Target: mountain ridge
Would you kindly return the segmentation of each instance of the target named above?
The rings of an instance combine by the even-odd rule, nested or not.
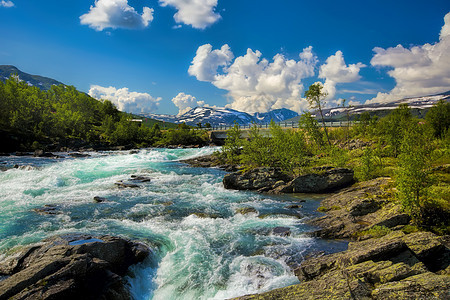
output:
[[[4,82],[7,79],[12,75],[16,75],[20,78],[18,79],[24,81],[31,86],[35,86],[43,90],[49,90],[52,85],[59,85],[64,84],[54,79],[48,77],[37,75],[32,75],[28,73],[24,72],[20,70],[16,67],[12,65],[0,65],[0,80]]]
[[[196,125],[200,123],[204,124],[208,123],[214,126],[221,125],[232,125],[236,122],[240,125],[247,125],[253,123],[269,123],[272,119],[276,122],[280,122],[299,115],[295,112],[284,108],[271,111],[264,113],[259,113],[251,114],[228,108],[195,107],[183,114],[178,116],[172,115],[144,114],[141,116],[148,117],[166,122],[185,123],[188,125]]]
[[[409,108],[418,116],[423,117],[428,109],[441,100],[450,101],[450,91],[437,94],[425,96],[413,97],[405,98],[390,102],[384,103],[376,103],[364,104],[347,107],[338,107],[323,109],[324,118],[329,121],[334,120],[341,120],[347,118],[347,112],[351,117],[366,112],[377,115],[381,117],[388,114],[392,110],[396,108],[401,104],[408,104]],[[292,122],[298,122],[300,116],[298,116],[285,121]],[[312,113],[317,115],[317,111]]]

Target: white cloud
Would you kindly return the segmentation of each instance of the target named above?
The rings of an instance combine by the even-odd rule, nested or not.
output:
[[[2,7],[7,7],[7,8],[15,6],[13,5],[15,4],[11,1],[7,0],[1,0],[0,5]]]
[[[410,49],[405,48],[401,45],[391,48],[385,49],[377,47],[373,49],[375,53],[371,61],[372,66],[388,67],[393,68],[387,73],[396,80],[396,86],[388,93],[380,93],[374,98],[365,103],[389,102],[408,97],[422,96],[439,93],[450,90],[450,12],[444,18],[445,23],[441,30],[438,43],[411,47]]]
[[[91,6],[89,12],[81,16],[80,19],[81,24],[86,25],[98,31],[101,31],[106,28],[118,28],[135,29],[147,27],[153,19],[153,9],[146,7],[143,8],[143,13],[139,14],[134,8],[128,5],[128,0],[96,0],[94,6]]]
[[[182,23],[188,25],[190,25],[194,28],[200,29],[204,29],[209,26],[218,21],[222,17],[214,11],[216,6],[217,6],[218,0],[160,0],[159,2],[162,7],[171,6],[178,10],[174,17],[174,18],[177,23]]]
[[[232,102],[226,106],[239,110],[249,112],[265,112],[273,109],[288,108],[299,112],[307,107],[306,101],[302,97],[303,88],[302,79],[313,76],[317,59],[312,52],[312,47],[305,48],[299,55],[299,60],[289,60],[280,54],[275,55],[272,62],[262,58],[262,52],[248,49],[246,54],[233,60],[234,55],[226,44],[219,50],[212,51],[212,45],[207,44],[199,47],[189,69],[189,74],[197,77],[198,80],[210,82],[217,87],[226,90]]]
[[[196,77],[199,81],[206,81],[210,82],[213,81],[219,67],[224,67],[228,65],[232,60],[234,56],[227,44],[223,45],[220,49],[212,51],[212,47],[210,44],[206,44],[199,47],[188,71],[189,74]]]
[[[147,93],[131,92],[127,88],[123,88],[117,89],[114,87],[104,87],[96,85],[91,85],[89,92],[90,96],[97,99],[105,99],[109,100],[116,105],[119,110],[121,111],[139,114],[140,113],[149,113],[155,111],[157,108],[161,99],[160,97],[156,98]]]
[[[449,36],[450,36],[450,13],[447,13],[444,18],[444,25],[441,30],[440,34],[440,38],[441,40]]]
[[[191,95],[180,92],[177,96],[172,99],[172,102],[178,107],[179,111],[178,115],[185,113],[191,109],[195,107],[199,107],[205,106],[205,102],[203,101],[197,101],[195,97]]]
[[[325,78],[324,89],[328,94],[327,99],[333,99],[336,93],[336,85],[340,83],[349,83],[357,81],[361,78],[359,72],[361,68],[365,67],[365,65],[361,63],[346,65],[342,51],[337,51],[336,54],[331,56],[327,58],[326,63],[321,66],[319,72],[319,78]]]

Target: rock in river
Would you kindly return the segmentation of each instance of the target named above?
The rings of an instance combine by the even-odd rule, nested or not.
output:
[[[275,188],[273,192],[276,193],[321,193],[333,191],[349,186],[354,183],[354,171],[346,168],[330,168],[320,173],[312,173],[296,177],[286,185]]]
[[[7,299],[130,299],[131,295],[125,286],[123,277],[130,266],[144,260],[150,253],[150,249],[142,244],[117,237],[109,236],[94,236],[74,234],[50,238],[0,262],[0,275],[7,275],[6,279],[0,281],[0,300]]]
[[[247,190],[254,190],[267,191],[272,189],[275,184],[279,185],[279,181],[286,182],[292,178],[281,172],[281,170],[277,168],[260,167],[246,172],[242,172],[240,171],[228,174],[224,176],[223,182],[226,189]]]
[[[345,168],[328,168],[319,173],[312,173],[292,178],[282,172],[277,168],[260,167],[246,172],[240,171],[228,174],[224,176],[223,182],[226,189],[247,190],[258,190],[259,192],[282,193],[322,193],[337,190],[351,185],[354,181],[353,174],[353,170]]]

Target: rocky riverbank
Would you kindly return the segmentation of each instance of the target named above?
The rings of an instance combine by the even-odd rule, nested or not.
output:
[[[144,260],[150,253],[150,249],[145,245],[120,238],[111,236],[94,236],[74,234],[50,238],[16,253],[0,263],[0,300],[15,299],[132,299],[123,278],[127,273],[129,267]]]
[[[295,272],[301,283],[260,294],[242,296],[236,299],[402,299],[450,299],[450,236],[440,237],[430,232],[412,231],[409,217],[403,213],[398,205],[388,200],[393,196],[389,178],[380,178],[366,182],[358,183],[323,200],[321,210],[326,211],[326,215],[309,221],[309,223],[321,227],[311,235],[332,239],[346,238],[352,240],[346,251],[329,255],[313,257],[302,262]]]

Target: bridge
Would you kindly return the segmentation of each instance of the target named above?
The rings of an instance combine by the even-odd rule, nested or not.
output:
[[[355,121],[349,121],[351,122],[343,121],[332,121],[330,122],[325,122],[326,127],[344,127],[351,126],[359,122]],[[276,124],[283,128],[300,128],[299,123],[294,121],[289,121],[291,122],[276,122]],[[240,130],[249,129],[254,125],[258,126],[258,128],[262,129],[266,128],[268,129],[270,125],[270,123],[265,123],[263,124],[254,124],[240,125]],[[208,128],[208,130],[215,131],[220,131],[227,130],[231,129],[234,125],[215,125],[210,128]],[[319,123],[320,127],[322,124],[320,121]]]
[[[231,129],[234,125],[216,125],[209,128],[211,140],[218,145],[222,145],[227,137],[227,130]],[[242,138],[248,138],[249,136],[248,132],[251,127],[255,125],[260,129],[261,129],[260,134],[264,136],[270,136],[269,127],[269,123],[261,124],[240,125],[241,133]],[[358,122],[352,121],[349,122],[345,121],[336,121],[334,122],[325,122],[326,127],[334,128],[352,126]],[[299,123],[297,122],[278,122],[276,124],[283,128],[289,129],[294,128],[300,128]]]

